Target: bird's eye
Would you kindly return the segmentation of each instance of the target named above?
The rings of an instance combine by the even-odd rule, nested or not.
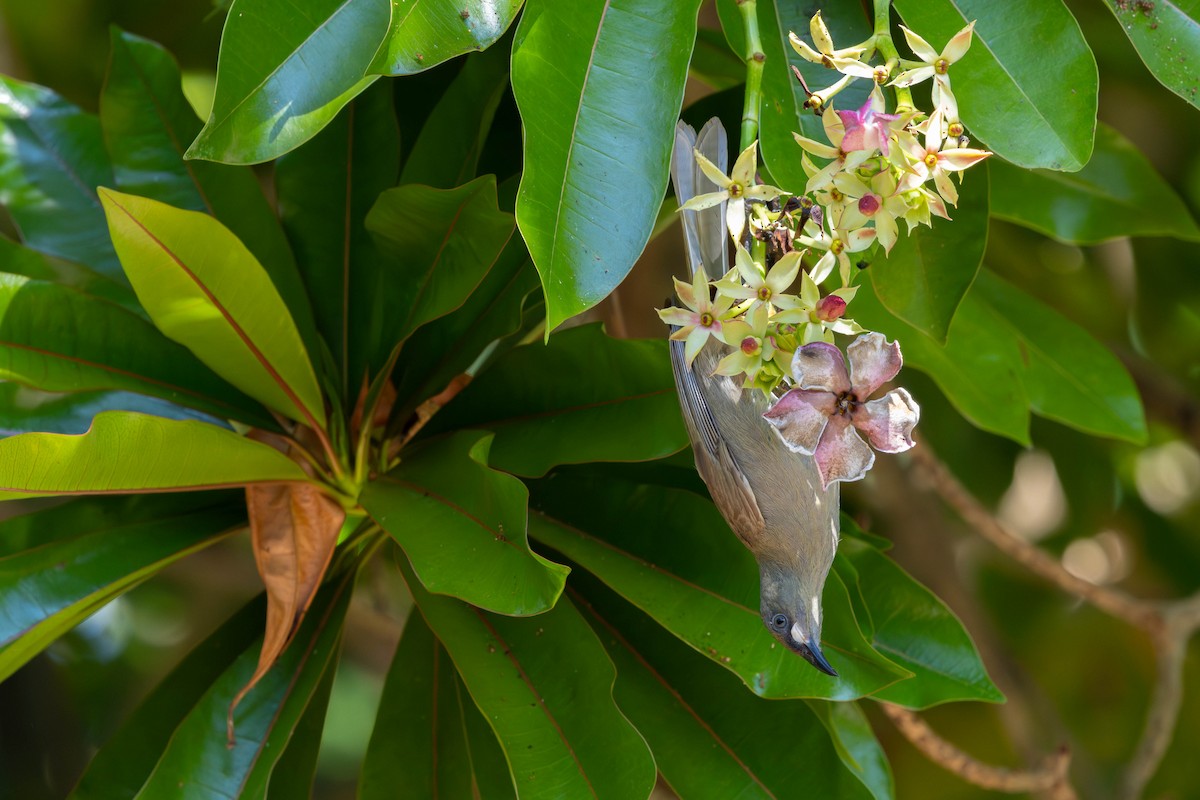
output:
[[[783,614],[777,614],[772,618],[771,623],[773,628],[779,631],[787,630],[788,624],[788,617]]]

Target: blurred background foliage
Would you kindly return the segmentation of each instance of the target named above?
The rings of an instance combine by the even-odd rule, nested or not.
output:
[[[1200,569],[1200,276],[1200,244],[1161,239],[1118,240],[1090,248],[1065,245],[1006,222],[992,221],[985,264],[1091,332],[1123,360],[1139,385],[1147,410],[1151,440],[1143,447],[1096,439],[1035,417],[1030,451],[968,425],[924,375],[909,371],[904,380],[923,405],[922,434],[969,488],[994,507],[1005,524],[1060,557],[1071,571],[1099,583],[1120,583],[1132,593],[1149,598],[1177,597],[1195,591]],[[951,704],[930,710],[925,718],[948,739],[991,762],[1014,763],[1066,743],[1072,747],[1074,780],[1084,798],[1112,786],[1138,738],[1154,676],[1153,655],[1143,634],[1051,588],[975,538],[905,471],[883,458],[865,482],[846,487],[844,509],[896,543],[893,556],[959,613],[1009,704]],[[246,537],[236,537],[192,556],[111,604],[0,686],[0,800],[35,800],[65,796],[92,754],[130,710],[185,653],[260,589]],[[85,109],[94,110],[105,69],[111,23],[160,43],[180,59],[193,103],[202,106],[211,87],[224,13],[213,0],[52,0],[0,0],[0,72],[52,87]],[[1200,210],[1200,153],[1195,146],[1196,110],[1153,80],[1107,7],[1093,0],[1070,0],[1101,69],[1099,118],[1132,140],[1196,213]],[[317,797],[351,798],[383,681],[410,599],[395,595],[368,570],[350,612],[344,657],[334,685],[318,770]],[[653,241],[625,285],[596,312],[617,335],[658,337],[664,333],[652,310],[669,291],[668,277],[682,261],[679,235],[672,229]],[[1200,797],[1200,766],[1191,749],[1200,738],[1200,643],[1192,641],[1186,674],[1185,699],[1173,745],[1146,794],[1148,798]],[[897,797],[932,800],[977,797],[984,794],[933,766],[875,715],[896,776]],[[430,108],[463,61],[458,59],[415,77],[394,81],[398,107]],[[503,99],[480,172],[495,171],[501,181],[519,167],[497,154],[520,151],[496,143],[520,141],[519,123],[509,95]],[[693,79],[685,103],[685,118],[740,105],[740,92],[732,105]],[[717,27],[711,4],[705,4],[701,24]],[[416,131],[402,130],[402,141],[410,148]]]

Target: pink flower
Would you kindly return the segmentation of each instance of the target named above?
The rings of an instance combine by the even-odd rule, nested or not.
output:
[[[885,106],[881,92],[873,91],[867,101],[857,111],[836,111],[844,126],[844,133],[840,147],[846,153],[859,150],[865,150],[872,153],[877,149],[885,156],[889,156],[889,140],[890,132],[888,123],[900,119],[900,115],[881,113]]]
[[[919,408],[905,389],[896,388],[877,400],[867,400],[881,385],[895,377],[903,363],[898,343],[887,344],[882,333],[870,333],[860,337],[846,349],[851,366],[848,373],[841,351],[835,346],[822,342],[807,344],[797,350],[792,360],[792,371],[796,387],[788,391],[763,415],[791,450],[807,455],[813,455],[825,487],[836,481],[854,481],[863,478],[874,462],[874,454],[858,433],[864,433],[873,447],[882,452],[901,452],[913,447],[912,431],[919,419]]]

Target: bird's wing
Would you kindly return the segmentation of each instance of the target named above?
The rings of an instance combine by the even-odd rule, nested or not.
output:
[[[699,167],[694,156],[696,149],[723,172],[728,172],[728,143],[726,131],[715,116],[703,126],[698,134],[686,123],[681,120],[677,124],[671,167],[671,175],[677,199],[681,205],[696,195],[716,191],[720,188],[712,183]],[[709,209],[681,211],[690,276],[690,272],[702,266],[711,279],[720,279],[728,270],[728,249],[725,216],[726,203],[722,203]]]
[[[732,530],[753,550],[765,531],[766,524],[753,491],[742,468],[724,441],[708,403],[698,384],[694,367],[689,367],[686,362],[684,342],[672,340],[670,344],[671,359],[682,411],[692,442],[697,470]]]

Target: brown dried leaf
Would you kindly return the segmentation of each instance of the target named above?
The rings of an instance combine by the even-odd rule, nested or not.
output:
[[[343,507],[314,485],[305,483],[281,484],[247,486],[247,502],[255,559],[267,593],[267,625],[258,667],[248,683],[235,697],[230,706],[228,720],[229,738],[233,741],[233,709],[271,667],[290,641],[308,608],[330,562],[345,516]]]
[[[381,428],[386,425],[397,398],[396,390],[391,380],[386,380],[380,390],[372,417],[372,427]],[[369,386],[364,375],[363,383],[350,422],[350,434],[352,439],[358,438],[364,412],[364,408],[369,392]]]

